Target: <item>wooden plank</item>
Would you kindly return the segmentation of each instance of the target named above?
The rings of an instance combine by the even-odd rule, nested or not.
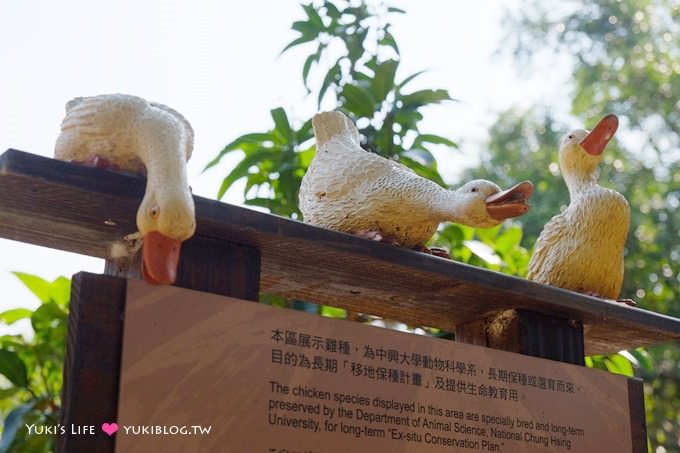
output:
[[[509,309],[525,310],[577,321],[584,326],[586,354],[608,353],[640,346],[665,342],[680,338],[680,321],[660,314],[609,302],[404,249],[306,225],[295,221],[195,196],[197,211],[197,235],[255,247],[260,250],[262,262],[261,290],[275,294],[345,308],[351,311],[372,314],[417,325],[429,325],[453,332],[457,326]],[[9,151],[0,156],[0,192],[13,194],[0,200],[0,236],[99,257],[106,257],[109,243],[135,231],[135,214],[144,190],[144,179],[74,165],[16,151]]]
[[[182,244],[181,257],[175,286],[255,301],[259,300],[260,274],[260,268],[261,262],[259,250],[255,247],[237,244],[200,235],[196,235],[189,240]],[[107,260],[105,270],[106,274],[129,278],[140,278],[140,263],[138,258],[124,263]]]
[[[61,425],[67,427],[66,432],[59,437],[57,451],[71,453],[114,452],[115,436],[108,436],[101,429],[102,423],[116,422],[120,368],[126,283],[124,279],[108,276],[79,273],[73,277],[62,396]],[[83,435],[71,434],[70,425],[94,426],[95,435]]]

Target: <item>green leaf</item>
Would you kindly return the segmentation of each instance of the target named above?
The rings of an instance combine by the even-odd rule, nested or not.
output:
[[[280,53],[281,54],[285,53],[289,49],[298,45],[312,41],[316,39],[316,36],[304,35],[303,33],[303,35],[299,37],[292,41],[287,45],[284,48]]]
[[[366,46],[365,41],[369,31],[369,29],[365,28],[359,28],[357,32],[354,34],[346,36],[345,40],[347,48],[347,55],[351,62],[353,67],[357,61],[359,61],[364,54]]]
[[[432,134],[421,134],[415,139],[414,145],[419,144],[424,142],[448,146],[454,148],[458,148],[457,144],[451,140],[441,136]]]
[[[487,263],[494,265],[498,265],[502,263],[502,261],[498,255],[494,251],[490,246],[482,242],[474,240],[464,240],[464,245],[469,249],[477,256]]]
[[[36,308],[31,317],[31,322],[33,327],[36,332],[39,332],[53,328],[59,322],[65,323],[68,317],[67,313],[63,310],[54,302],[43,303],[37,310]]]
[[[21,319],[30,318],[34,311],[24,308],[14,308],[0,313],[0,321],[8,325],[10,325]]]
[[[372,118],[374,113],[374,107],[376,106],[376,102],[368,91],[358,87],[355,85],[347,84],[343,88],[342,95],[345,101],[343,106],[346,110],[350,111],[360,117]]]
[[[437,164],[436,163],[434,156],[428,151],[424,149],[416,149],[418,148],[408,150],[401,154],[400,159],[405,156],[427,167],[430,167]]]
[[[311,118],[303,124],[298,130],[295,135],[295,140],[298,145],[306,142],[314,137],[312,122]]]
[[[285,143],[290,143],[292,136],[290,124],[286,113],[284,109],[280,107],[277,108],[273,109],[270,112],[275,124],[275,129],[274,133],[281,136],[284,140],[282,144]]]
[[[329,1],[325,1],[324,4],[325,9],[326,7],[326,14],[331,18],[336,20],[340,18],[341,17],[341,13],[338,9],[333,3]]]
[[[347,319],[347,310],[330,306],[322,305],[320,309],[320,315],[326,317],[334,318],[339,319]]]
[[[203,171],[205,171],[217,164],[227,153],[242,149],[243,145],[253,143],[264,147],[266,142],[273,142],[274,140],[271,133],[251,133],[243,135],[234,140],[224,147],[217,157],[207,164]]]
[[[426,89],[414,92],[410,94],[404,95],[400,99],[402,103],[402,108],[416,109],[425,105],[438,103],[447,100],[453,100],[448,93],[448,91],[442,89],[436,90]]]
[[[319,93],[317,100],[317,108],[320,108],[321,103],[325,94],[327,90],[332,84],[337,82],[340,78],[341,73],[340,64],[340,59],[338,59],[335,64],[326,74],[320,88]]]
[[[25,416],[34,409],[35,405],[41,402],[41,400],[35,400],[21,405],[14,408],[7,416],[4,421],[4,427],[0,444],[0,453],[9,452],[11,447],[14,442],[16,435],[20,428],[24,425],[23,421]]]
[[[300,151],[298,154],[301,168],[307,169],[310,165],[312,161],[315,154],[315,146],[313,145],[306,150]]]
[[[280,150],[279,148],[274,148],[269,147],[265,148],[261,148],[245,156],[224,179],[217,195],[218,200],[222,198],[228,189],[232,186],[234,182],[244,177],[248,176],[250,168],[267,159],[275,157]]]
[[[652,358],[648,352],[643,348],[638,348],[634,350],[626,351],[629,354],[636,360],[639,367],[645,371],[650,372],[654,370],[654,362]]]
[[[400,154],[399,162],[411,169],[417,174],[434,182],[443,187],[447,187],[437,170],[429,166],[422,165],[421,163],[413,159],[404,153],[403,152],[401,156]]]
[[[71,280],[65,277],[61,276],[50,283],[49,291],[50,293],[50,299],[56,303],[59,306],[66,309],[68,305],[70,299],[71,289]]]
[[[371,81],[371,89],[373,94],[373,98],[378,102],[381,102],[385,100],[389,92],[394,89],[394,81],[397,68],[399,63],[395,60],[388,60],[376,66],[374,78]]]
[[[271,210],[272,208],[272,204],[275,203],[275,200],[267,198],[262,198],[258,197],[256,198],[252,198],[244,201],[244,204],[251,206],[256,206],[265,208]]]
[[[496,239],[499,233],[502,226],[498,224],[498,226],[491,228],[484,228],[476,229],[476,233],[478,238],[483,242],[488,245],[495,245]]]
[[[415,78],[428,71],[424,70],[418,72],[417,72],[409,76],[401,82],[398,85],[400,89],[402,88]]]
[[[300,32],[304,37],[310,37],[314,40],[322,30],[323,32],[323,28],[318,27],[317,25],[311,22],[307,21],[296,21],[292,24],[291,28],[296,31]]]
[[[502,253],[507,253],[520,244],[522,237],[522,229],[518,227],[511,227],[506,230],[497,238],[495,246],[498,251]]]
[[[302,7],[306,13],[309,19],[309,23],[314,26],[318,30],[323,30],[324,28],[323,22],[320,16],[312,4],[302,5]]]
[[[390,47],[394,50],[397,55],[400,55],[400,53],[396,40],[393,35],[389,32],[385,30],[383,38],[380,40],[379,44]]]
[[[46,280],[38,276],[20,272],[12,272],[37,298],[43,302],[49,301],[50,295],[50,283]]]
[[[303,83],[309,94],[310,91],[307,85],[307,78],[310,70],[313,63],[319,60],[322,47],[320,43],[319,49],[316,53],[312,54],[307,57],[303,66],[302,75],[303,79]]]
[[[16,386],[25,388],[28,384],[27,369],[25,364],[15,352],[4,349],[0,349],[0,374],[4,375],[6,378]]]
[[[437,244],[447,245],[452,248],[457,247],[461,245],[464,239],[463,231],[461,226],[456,224],[448,224],[442,229],[438,233]]]
[[[405,10],[395,7],[388,7],[388,13],[394,13],[405,14],[406,12]]]
[[[608,370],[612,372],[630,377],[634,376],[634,372],[632,364],[626,358],[619,354],[615,354],[610,356],[606,357],[605,361]]]

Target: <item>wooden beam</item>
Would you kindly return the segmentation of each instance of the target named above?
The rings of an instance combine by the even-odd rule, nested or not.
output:
[[[680,321],[657,313],[613,303],[381,243],[363,240],[352,236],[307,225],[291,220],[195,196],[197,211],[197,236],[258,248],[261,254],[261,291],[348,309],[353,312],[373,314],[415,325],[427,325],[454,332],[458,326],[510,309],[523,310],[575,321],[584,326],[586,354],[612,353],[624,349],[680,339]],[[0,237],[106,258],[110,243],[136,230],[135,214],[144,191],[144,179],[108,171],[96,170],[11,150],[0,156],[0,193],[13,195],[0,198]]]
[[[238,244],[199,235],[196,235],[182,245],[181,258],[175,286],[248,300],[257,301],[259,297],[261,260],[259,250],[255,247]],[[134,259],[125,262],[106,260],[105,273],[126,278],[140,278],[140,266],[139,253]]]

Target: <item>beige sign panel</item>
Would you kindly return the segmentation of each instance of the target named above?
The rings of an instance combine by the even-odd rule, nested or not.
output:
[[[321,317],[238,300],[170,287],[151,287],[139,281],[128,282],[124,340],[116,448],[117,452],[275,452],[279,453],[384,452],[585,452],[632,452],[627,379],[577,366]]]

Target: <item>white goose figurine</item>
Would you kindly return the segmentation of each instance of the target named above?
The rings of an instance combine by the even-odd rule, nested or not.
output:
[[[524,182],[504,192],[493,182],[482,180],[472,181],[453,191],[445,189],[398,163],[361,149],[359,132],[350,119],[340,112],[324,112],[315,115],[312,122],[316,139],[316,154],[302,181],[300,191],[300,208],[305,222],[318,226],[389,242],[415,249],[429,251],[423,246],[434,233],[441,222],[450,221],[476,227],[492,227],[506,219],[524,214],[530,209],[526,202],[532,193],[533,185],[529,182]]]
[[[606,146],[615,133],[618,126],[618,118],[614,115],[608,115],[598,123],[591,132],[581,129],[569,132],[562,138],[559,151],[560,168],[569,191],[570,203],[565,210],[551,219],[545,226],[537,241],[529,266],[527,279],[624,303],[635,306],[635,301],[619,298],[624,276],[624,245],[628,234],[630,219],[630,210],[626,199],[616,191],[597,185],[596,170]]]
[[[195,230],[195,210],[190,188],[187,181],[186,162],[190,157],[193,149],[193,129],[187,120],[172,108],[134,96],[118,94],[76,98],[67,103],[65,116],[55,148],[55,158],[79,163],[100,168],[114,168],[147,175],[146,192],[137,213],[137,226],[143,238],[142,275],[149,282],[155,284],[171,284],[175,281],[181,246],[181,242],[191,237]]]

